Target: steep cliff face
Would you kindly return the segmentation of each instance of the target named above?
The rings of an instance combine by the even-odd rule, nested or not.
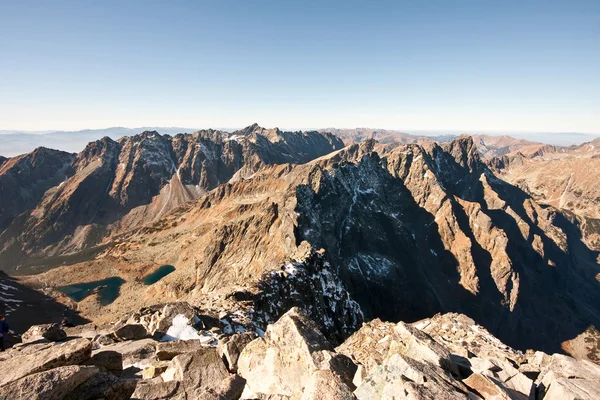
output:
[[[332,135],[313,132],[282,132],[277,129],[269,130],[254,125],[233,134],[210,130],[172,137],[154,132],[148,132],[114,141],[107,137],[89,144],[71,163],[62,167],[33,164],[28,164],[33,174],[45,174],[37,170],[52,171],[53,180],[48,176],[24,178],[23,184],[14,182],[15,190],[26,189],[32,181],[45,179],[48,183],[29,201],[9,212],[3,222],[8,228],[0,237],[0,255],[4,255],[8,268],[34,256],[58,255],[90,247],[103,241],[114,232],[132,228],[148,222],[234,178],[241,179],[252,174],[264,165],[283,163],[303,163],[343,147],[343,143]],[[34,208],[31,213],[12,220],[27,208]],[[4,179],[6,190],[2,190],[3,195],[10,193],[8,180]],[[56,175],[67,180],[57,187]],[[36,153],[23,157],[36,161]],[[68,178],[61,172],[67,168],[69,172]],[[8,169],[9,162],[1,168]]]
[[[508,343],[521,348],[546,346],[549,351],[558,351],[557,345],[598,320],[594,313],[585,310],[599,300],[598,282],[593,278],[599,269],[594,254],[578,240],[578,227],[556,211],[542,208],[521,191],[497,179],[482,163],[471,139],[464,137],[441,147],[435,144],[426,149],[419,146],[400,146],[387,153],[366,152],[354,162],[346,162],[314,170],[308,184],[298,187],[298,222],[297,237],[325,250],[329,261],[336,266],[351,295],[360,305],[367,319],[379,317],[389,320],[415,320],[440,311],[459,311],[471,315]],[[540,324],[553,329],[536,329]]]

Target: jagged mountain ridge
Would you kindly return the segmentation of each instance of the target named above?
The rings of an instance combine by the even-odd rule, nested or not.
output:
[[[430,136],[410,134],[401,131],[393,130],[366,128],[343,129],[333,128],[320,129],[320,132],[329,132],[341,138],[346,145],[363,142],[370,139],[377,140],[378,142],[387,144],[394,143],[406,144],[415,143],[425,143],[433,141],[442,142],[447,142],[456,138],[456,135],[442,135]]]
[[[544,145],[540,146],[534,151],[527,152],[522,149],[504,155],[491,158],[487,162],[496,175],[518,187],[529,194],[539,203],[550,205],[564,211],[572,220],[577,220],[587,244],[596,250],[600,250],[600,179],[596,171],[600,170],[600,138],[580,145],[567,147]]]
[[[74,155],[62,151],[43,148],[39,148],[30,153],[8,159],[0,158],[0,231],[6,228],[14,218],[26,210],[34,207],[48,189],[65,180],[72,172],[70,163],[74,160]]]
[[[307,253],[323,248],[329,271],[338,277],[353,300],[357,302],[367,319],[380,317],[391,320],[417,320],[441,311],[465,312],[507,343],[522,350],[528,347],[557,351],[562,343],[598,323],[597,255],[581,242],[578,227],[555,209],[540,207],[529,195],[497,178],[482,161],[471,138],[463,137],[443,145],[384,145],[369,141],[340,150],[303,165],[266,165],[257,170],[250,179],[234,179],[202,196],[198,202],[188,203],[152,223],[117,235],[96,259],[58,268],[41,275],[40,279],[58,286],[67,284],[76,276],[84,280],[93,270],[95,280],[116,274],[126,279],[120,298],[105,308],[90,300],[77,304],[84,316],[113,315],[129,308],[161,299],[209,299],[217,293],[257,299],[264,295],[265,276],[303,262]],[[135,281],[153,265],[174,264],[176,271],[148,289]],[[313,301],[289,289],[271,298],[264,297],[263,304],[276,304],[286,298],[289,306],[314,307]],[[286,280],[286,273],[277,280]]]
[[[577,320],[598,295],[596,254],[577,241],[578,229],[558,212],[541,208],[524,193],[496,178],[483,164],[471,140],[463,138],[440,147],[434,143],[428,150],[418,146],[399,147],[382,157],[376,152],[361,156],[358,163],[352,163],[322,174],[301,192],[299,238],[325,248],[333,265],[340,265],[340,274],[368,319],[377,316],[391,320],[420,318],[437,311],[460,310],[471,315],[506,341],[516,346],[534,347],[569,337],[573,329],[564,320]],[[543,315],[563,315],[553,332],[536,332],[534,321]],[[559,292],[574,299],[576,307],[566,306],[553,297]],[[589,321],[599,322],[593,313],[574,323],[582,328]],[[590,298],[576,300],[588,287]],[[551,294],[537,287],[552,287]]]
[[[44,196],[39,202],[22,203],[18,212],[3,213],[6,230],[0,236],[0,254],[8,266],[17,264],[30,257],[56,255],[92,246],[102,241],[111,231],[128,229],[158,217],[188,201],[199,198],[202,194],[235,177],[239,179],[251,175],[263,165],[275,163],[303,163],[343,147],[343,142],[332,135],[315,132],[283,132],[277,129],[267,130],[255,124],[233,134],[212,130],[199,131],[193,134],[179,134],[173,137],[152,132],[147,132],[115,141],[107,137],[89,144],[64,170],[66,180],[57,186],[46,184]],[[37,182],[42,178],[31,176],[30,181]]]

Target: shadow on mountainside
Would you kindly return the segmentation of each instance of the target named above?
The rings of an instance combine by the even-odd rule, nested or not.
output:
[[[312,183],[297,188],[298,226],[296,230],[296,241],[308,240],[315,248],[325,248],[328,260],[334,265],[353,298],[360,304],[366,319],[379,318],[394,321],[415,321],[442,312],[459,312],[469,315],[508,345],[523,350],[531,348],[548,352],[561,352],[561,343],[575,337],[592,325],[599,326],[600,284],[595,278],[599,266],[594,260],[598,255],[583,244],[578,227],[558,212],[552,211],[549,219],[566,234],[568,248],[564,251],[548,234],[540,225],[546,223],[541,216],[529,217],[524,205],[530,198],[525,192],[493,177],[481,164],[474,169],[467,169],[448,154],[443,163],[444,172],[435,171],[442,181],[452,205],[451,212],[459,228],[472,242],[470,253],[476,267],[478,290],[475,295],[460,284],[459,261],[451,252],[445,249],[435,216],[417,204],[402,180],[391,175],[376,152],[362,157],[358,163],[343,163],[334,167],[334,172],[322,171],[312,174]],[[452,196],[478,203],[483,213],[491,220],[491,227],[504,231],[508,238],[505,250],[510,265],[500,265],[510,268],[510,277],[503,291],[499,290],[492,276],[494,256],[477,241],[466,210]],[[496,193],[528,226],[523,234],[515,218],[504,209],[489,209],[485,200],[483,183],[479,179],[483,172],[489,177],[490,185]],[[542,255],[532,247],[534,240],[542,241],[543,249]],[[458,179],[460,184],[452,184],[451,179]]]
[[[82,317],[76,312],[45,294],[40,291],[33,289],[21,284],[17,279],[11,277],[0,271],[0,313],[4,314],[10,326],[11,330],[18,334],[22,334],[33,325],[49,323],[60,323],[66,317],[70,322],[76,325],[87,323],[90,321]]]

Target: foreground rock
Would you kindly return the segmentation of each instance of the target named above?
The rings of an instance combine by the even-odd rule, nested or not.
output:
[[[57,324],[45,324],[33,326],[23,334],[21,338],[23,343],[27,343],[45,339],[49,341],[57,341],[64,340],[67,336],[64,330]]]
[[[214,348],[208,348],[176,356],[172,361],[172,367],[167,370],[163,375],[163,379],[167,381],[172,380],[180,382],[180,390],[189,398],[197,398],[201,392],[210,391],[217,393],[223,392],[222,383],[229,378],[229,374],[222,359],[219,356]]]
[[[33,344],[31,348],[27,346],[12,350],[12,357],[4,361],[0,362],[0,386],[32,374],[45,371],[62,366],[75,365],[81,364],[90,358],[92,349],[92,343],[86,339],[80,338],[57,344]]]
[[[418,329],[414,327],[401,322],[396,325],[382,322],[378,319],[366,324],[357,332],[349,338],[335,350],[348,356],[356,362],[364,366],[367,374],[370,373],[388,357],[393,354],[400,354],[421,361],[426,361],[450,371],[453,375],[458,376],[458,368],[449,350]]]
[[[55,368],[50,370],[29,375],[0,387],[0,399],[62,399],[74,390],[80,385],[98,372],[98,368],[91,366],[67,366]]]
[[[137,381],[130,379],[121,379],[110,373],[101,372],[96,374],[72,391],[65,398],[65,400],[92,400],[101,399],[122,400],[129,399],[133,393],[136,387]]]
[[[56,344],[45,340],[19,345],[3,354],[0,363],[0,400],[27,398],[61,400],[123,399],[156,400],[198,400],[277,399],[309,400],[326,399],[342,400],[409,399],[427,400],[487,399],[525,400],[600,399],[600,366],[585,360],[577,360],[563,355],[529,351],[524,354],[507,346],[466,316],[452,313],[440,315],[411,324],[374,320],[367,323],[335,349],[303,310],[293,307],[275,323],[268,326],[263,339],[250,332],[221,334],[217,345],[206,344],[199,339],[158,342],[151,338],[136,339],[103,345],[81,337]],[[158,310],[146,315],[173,315],[162,304]],[[189,309],[187,305],[172,307],[179,311]],[[120,326],[133,326],[122,321]],[[143,330],[133,327],[134,332]]]
[[[219,354],[226,363],[228,369],[232,372],[237,372],[238,360],[243,350],[252,340],[256,339],[257,335],[251,332],[240,334],[236,334],[224,340],[220,341],[217,347],[217,350]]]
[[[351,400],[356,398],[349,387],[343,382],[332,372],[328,370],[318,370],[313,373],[305,388],[301,398],[301,400],[316,400],[320,399],[343,400]]]
[[[538,397],[551,400],[566,399],[596,399],[600,398],[600,366],[585,360],[576,360],[570,357],[558,354],[555,354],[547,359],[547,364],[543,366],[540,375],[536,381]]]
[[[264,339],[260,338],[249,343],[242,352],[238,361],[238,373],[247,380],[247,394],[255,394],[289,396],[302,392],[309,382],[314,372],[320,370],[329,370],[337,376],[341,382],[352,385],[351,381],[355,371],[356,367],[347,357],[333,352],[333,348],[303,311],[297,308],[293,308],[280,318],[278,322],[268,327]]]
[[[370,375],[364,381],[355,392],[357,399],[372,399],[387,398],[396,393],[407,398],[456,399],[466,399],[468,391],[464,384],[457,380],[448,372],[427,361],[422,362],[399,354],[394,354]]]
[[[125,369],[133,366],[141,369],[148,365],[155,356],[156,350],[157,342],[152,339],[144,339],[138,340],[128,341],[107,345],[98,350],[94,350],[93,355],[94,357],[98,357],[100,353],[110,352],[117,353],[121,355],[122,368]]]

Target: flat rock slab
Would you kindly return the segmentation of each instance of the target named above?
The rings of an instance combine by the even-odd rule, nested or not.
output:
[[[86,339],[80,338],[61,343],[51,344],[45,344],[42,346],[35,346],[36,351],[31,351],[26,350],[20,355],[16,355],[7,360],[0,362],[0,386],[29,375],[59,367],[64,366],[81,364],[90,358],[92,349],[92,342]]]
[[[17,380],[0,387],[0,399],[34,399],[43,400],[62,399],[95,374],[99,372],[98,368],[91,366],[64,366],[26,376]]]
[[[137,381],[130,379],[122,379],[110,373],[101,372],[94,375],[89,379],[80,385],[63,400],[94,400],[98,399],[115,400],[125,400],[130,399],[136,387]]]
[[[139,381],[131,398],[137,400],[160,400],[171,399],[176,393],[179,387],[179,382],[175,381],[164,382],[160,381]]]
[[[95,350],[92,355],[95,356],[99,353],[105,351],[113,351],[121,354],[122,358],[123,369],[135,365],[146,362],[154,358],[156,351],[157,342],[152,339],[141,339],[143,340],[129,341],[116,343],[103,346],[98,350]]]
[[[193,339],[195,340],[179,340],[167,342],[158,342],[156,345],[156,357],[160,360],[171,360],[176,356],[180,354],[192,352],[203,348],[201,341]]]

